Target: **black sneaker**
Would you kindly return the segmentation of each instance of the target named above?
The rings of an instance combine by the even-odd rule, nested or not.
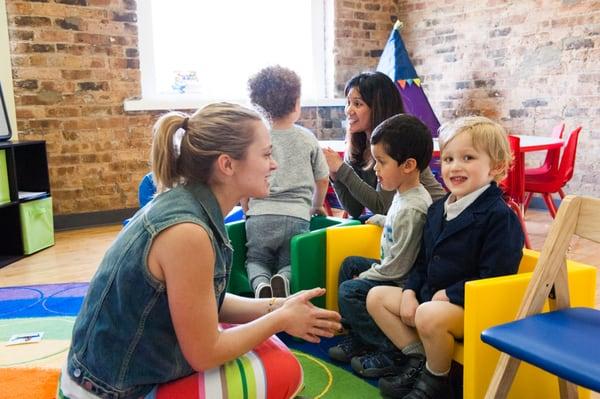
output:
[[[272,291],[274,297],[288,297],[290,294],[289,281],[284,275],[276,274],[271,277],[270,282],[271,287]]]
[[[358,374],[363,377],[370,378],[377,378],[389,375],[393,375],[398,369],[397,365],[403,363],[404,354],[396,349],[391,351],[381,352],[374,352],[352,358],[351,363],[352,369]]]
[[[381,394],[385,397],[401,398],[411,392],[416,381],[424,367],[425,363],[425,357],[422,355],[404,355],[403,364],[398,366],[396,373],[396,375],[380,378],[378,383]]]
[[[436,376],[432,374],[425,368],[423,368],[412,389],[404,398],[407,399],[434,399],[447,398],[449,393],[449,379],[448,375],[442,376]]]
[[[356,339],[349,335],[341,340],[339,344],[329,348],[328,353],[331,358],[340,362],[349,363],[353,357],[366,353],[366,347],[360,344]]]

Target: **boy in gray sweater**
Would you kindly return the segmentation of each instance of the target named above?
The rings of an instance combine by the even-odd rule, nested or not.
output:
[[[246,265],[248,276],[256,297],[285,297],[289,295],[289,282],[291,277],[290,254],[290,239],[295,235],[309,231],[311,215],[325,215],[323,204],[328,185],[328,167],[324,156],[316,138],[312,132],[295,124],[300,115],[300,78],[295,72],[280,66],[271,66],[263,69],[249,80],[250,99],[254,105],[260,107],[271,120],[272,155],[279,167],[271,175],[269,196],[261,199],[253,198],[241,203],[246,212],[247,258]]]
[[[371,288],[382,285],[402,286],[415,261],[420,248],[421,238],[428,208],[432,202],[431,196],[419,180],[420,173],[427,167],[431,158],[433,146],[431,135],[427,127],[414,116],[399,114],[384,121],[375,129],[371,137],[371,150],[375,163],[374,169],[380,186],[387,191],[395,190],[394,198],[386,216],[376,214],[366,222],[382,226],[381,247],[381,259],[371,259],[355,256],[347,257],[342,264],[339,274],[339,309],[345,325],[349,328],[349,335],[339,344],[329,349],[329,354],[333,359],[350,363],[355,372],[366,377],[379,377],[393,371],[397,349],[373,321],[366,308],[366,297]],[[360,356],[370,352],[371,356]]]

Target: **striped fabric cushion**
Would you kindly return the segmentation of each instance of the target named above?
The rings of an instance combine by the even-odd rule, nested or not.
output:
[[[285,345],[277,337],[273,336],[246,354],[220,367],[186,377],[175,381],[160,385],[147,395],[146,399],[186,398],[211,399],[231,398],[250,399],[280,399],[293,397],[302,389],[303,381],[303,374],[302,369],[298,361]]]
[[[303,386],[303,372],[300,364],[284,343],[275,336],[273,336],[242,356],[219,367],[215,368],[157,386],[144,399],[172,399],[177,398],[196,399],[288,399],[297,395]],[[94,394],[86,391],[75,383],[69,378],[64,378],[61,374],[57,395],[58,399],[97,398]]]

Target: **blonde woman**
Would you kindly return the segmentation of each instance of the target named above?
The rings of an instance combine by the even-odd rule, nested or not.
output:
[[[282,331],[315,343],[340,328],[339,314],[312,306],[310,299],[323,294],[325,290],[317,288],[286,298],[249,299],[226,293],[232,251],[223,221],[224,217],[242,197],[262,197],[269,193],[268,177],[277,167],[271,156],[271,144],[267,126],[257,113],[237,105],[221,103],[207,106],[190,115],[174,112],[162,116],[155,124],[152,151],[152,168],[159,192],[151,203],[137,213],[108,250],[93,279],[74,328],[68,360],[62,372],[58,396],[69,398],[111,398],[216,397],[224,394],[234,398],[242,385],[249,397],[286,398],[293,396],[302,386],[302,372],[295,358],[273,334]]]

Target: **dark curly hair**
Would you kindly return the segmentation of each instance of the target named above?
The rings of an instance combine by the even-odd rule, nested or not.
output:
[[[293,111],[300,96],[301,90],[301,84],[300,77],[293,71],[287,68],[278,65],[265,68],[249,79],[248,86],[251,101],[254,105],[259,107],[272,119],[276,119],[284,117]]]

